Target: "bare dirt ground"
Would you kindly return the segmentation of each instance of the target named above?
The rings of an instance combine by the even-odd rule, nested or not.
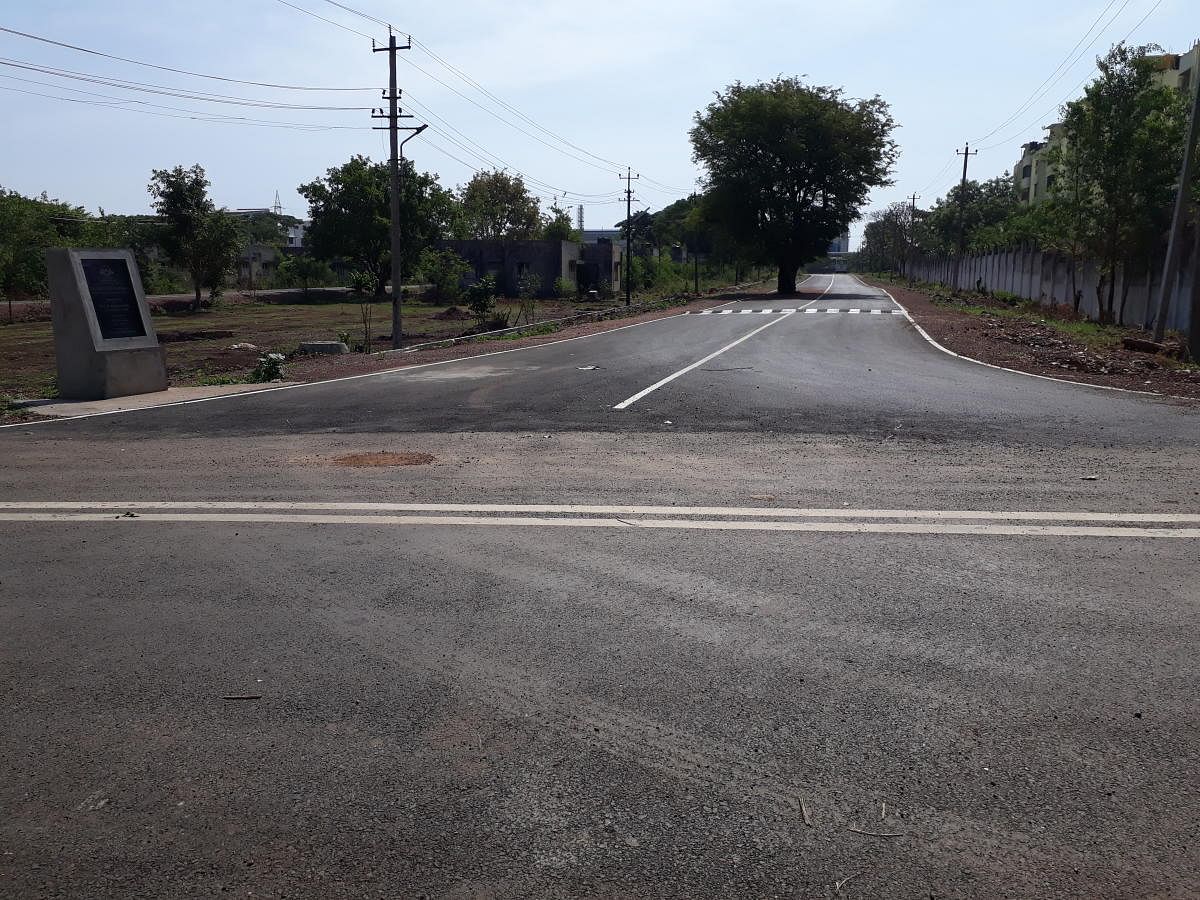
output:
[[[1126,349],[1121,342],[1127,337],[1149,340],[1150,334],[1142,329],[1102,325],[1073,318],[1070,310],[1011,304],[999,299],[975,294],[950,296],[947,292],[911,288],[888,280],[865,278],[869,283],[888,290],[935,340],[956,353],[1010,369],[1091,384],[1200,400],[1200,366],[1182,361],[1182,342],[1176,334],[1167,340],[1164,353],[1147,353]]]

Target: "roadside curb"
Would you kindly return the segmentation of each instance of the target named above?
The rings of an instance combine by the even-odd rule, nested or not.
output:
[[[1149,391],[1145,391],[1077,381],[1054,376],[1039,374],[997,365],[957,353],[936,341],[915,319],[904,305],[900,303],[890,291],[881,286],[869,285],[855,274],[851,276],[867,287],[875,287],[885,293],[903,312],[906,319],[928,343],[943,353],[964,361],[996,370],[1059,383],[1154,398],[1181,400],[1197,403],[1197,398]]]

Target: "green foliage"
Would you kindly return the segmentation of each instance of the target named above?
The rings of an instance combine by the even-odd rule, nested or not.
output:
[[[481,324],[488,321],[494,314],[497,289],[496,278],[491,275],[487,275],[470,287],[466,293],[466,303],[468,308]]]
[[[451,250],[438,250],[430,248],[421,253],[419,270],[422,278],[432,285],[432,299],[451,301],[459,299],[463,293],[461,285],[463,279],[471,270],[470,264],[459,255]]]
[[[890,184],[889,176],[898,152],[890,136],[895,126],[887,104],[882,99],[848,100],[839,89],[807,85],[797,78],[781,78],[753,85],[733,84],[696,116],[691,135],[695,158],[707,171],[706,220],[715,222],[750,259],[777,265],[781,290],[794,291],[796,271],[802,264],[825,254],[829,244],[856,216],[873,188]]]
[[[277,269],[277,280],[281,286],[301,288],[306,297],[312,286],[326,286],[333,283],[334,275],[327,263],[306,255],[292,255],[283,257]]]
[[[928,211],[919,212],[915,237],[916,245],[926,252],[948,254],[957,252],[959,245],[960,223],[962,221],[967,249],[981,250],[1007,242],[1003,229],[1008,220],[1021,209],[1014,183],[1007,173],[1002,176],[981,182],[972,180],[956,185]]]
[[[355,270],[349,274],[349,284],[354,294],[360,297],[370,297],[378,293],[378,278],[374,272]]]
[[[563,298],[575,296],[579,292],[576,283],[566,278],[559,277],[554,280],[554,295],[558,298]]]
[[[328,169],[326,175],[298,188],[309,204],[312,223],[306,233],[306,243],[317,258],[328,261],[344,259],[360,270],[374,274],[378,292],[382,292],[390,277],[391,267],[390,234],[390,174],[387,165],[359,155],[341,166]],[[407,279],[416,269],[421,252],[448,234],[455,208],[453,195],[438,184],[435,175],[417,172],[411,160],[402,160],[401,199],[402,272]]]
[[[283,363],[285,359],[284,355],[276,352],[269,352],[258,357],[257,364],[250,377],[253,382],[264,383],[283,379]]]
[[[476,174],[459,192],[459,214],[455,229],[457,237],[468,239],[503,240],[533,239],[542,231],[542,220],[538,201],[528,191],[521,176],[499,171],[484,171]]]
[[[1082,188],[1072,200],[1073,223],[1079,243],[1100,261],[1107,283],[1107,298],[1102,301],[1102,320],[1113,322],[1116,269],[1129,257],[1146,259],[1153,255],[1160,236],[1169,223],[1180,164],[1187,111],[1182,95],[1158,83],[1149,53],[1162,49],[1153,45],[1132,48],[1120,43],[1099,61],[1100,76],[1085,88],[1085,97],[1066,105],[1063,123],[1067,141],[1060,157],[1065,168],[1078,173]]]
[[[194,165],[188,169],[178,166],[169,170],[154,170],[148,187],[157,213],[166,220],[159,238],[170,259],[189,274],[194,292],[194,310],[200,307],[202,287],[209,287],[210,299],[219,296],[245,242],[245,236],[236,220],[223,210],[217,210],[208,195],[209,181],[202,166]]]
[[[542,278],[538,273],[532,270],[528,270],[519,277],[517,283],[517,289],[518,297],[522,299],[532,299],[541,291],[542,285]]]
[[[545,240],[560,241],[578,241],[582,235],[575,229],[569,212],[555,205],[551,207],[549,215],[542,224],[540,237]]]

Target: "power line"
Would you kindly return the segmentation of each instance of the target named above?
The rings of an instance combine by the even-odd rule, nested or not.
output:
[[[205,92],[192,91],[148,83],[138,82],[46,66],[0,57],[0,65],[78,81],[132,91],[137,91],[198,101],[276,109],[323,111],[366,111],[371,107],[309,105],[259,100]]]
[[[282,90],[309,91],[375,91],[374,87],[340,87],[306,86],[258,82],[196,72],[137,60],[103,52],[0,26],[0,32],[6,33],[51,45],[129,64],[200,78],[238,84]]]
[[[981,152],[1007,144],[1017,136],[1048,116],[1056,112],[1065,104],[1074,98],[1079,89],[1085,85],[1093,76],[1094,72],[1090,70],[1071,90],[1064,99],[1029,123],[1014,132],[1010,137],[980,148]],[[1142,18],[1122,37],[1121,42],[1128,40],[1150,17],[1162,4],[1163,0],[1157,0]]]
[[[1091,35],[1113,6],[1118,0],[1109,0],[1109,2],[1086,32],[1068,53],[1066,57],[1050,74],[1022,105],[1007,119],[976,141],[978,143],[990,138],[1025,112],[1048,92],[1050,88],[1064,77],[1069,69],[1083,54],[1087,52],[1120,15],[1132,0],[1123,0],[1117,11],[1100,30],[1090,45],[1076,57],[1076,52]]]
[[[397,30],[390,23],[352,8],[334,0],[323,0],[331,5],[378,25],[389,29],[389,31]],[[411,35],[409,37],[411,42]]]
[[[369,130],[364,127],[354,126],[324,125],[278,122],[270,120],[257,120],[241,117],[205,114],[189,110],[152,104],[159,108],[177,110],[186,115],[174,115],[146,109],[132,108],[127,104],[138,102],[130,100],[100,101],[58,96],[4,85],[0,85],[2,90],[61,101],[138,113],[166,118],[185,119],[213,124],[227,124],[277,128],[306,131],[357,130]]]
[[[374,40],[370,35],[323,16],[285,0],[276,0],[281,4],[311,17],[319,20],[351,33],[365,38],[370,40]]]

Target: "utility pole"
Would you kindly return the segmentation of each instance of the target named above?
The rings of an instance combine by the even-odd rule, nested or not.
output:
[[[910,198],[911,206],[908,241],[908,251],[905,269],[905,275],[911,278],[911,260],[914,252],[915,246],[916,201],[922,198],[915,192]]]
[[[961,268],[962,258],[965,254],[966,248],[965,219],[966,191],[968,163],[971,156],[978,155],[978,151],[971,151],[968,142],[962,151],[955,151],[956,155],[964,156],[963,171],[958,205],[959,209],[959,227],[958,256],[955,263],[955,283],[953,287],[957,288]]]
[[[1154,340],[1161,343],[1164,337],[1171,296],[1177,276],[1185,223],[1190,197],[1190,190],[1195,161],[1197,139],[1200,134],[1200,82],[1195,87],[1187,135],[1185,139],[1184,154],[1162,282],[1160,288],[1154,332]],[[1193,318],[1190,327],[1190,348],[1194,358],[1200,346],[1200,323]],[[1200,280],[1200,261],[1193,260],[1194,277]]]
[[[627,205],[626,232],[626,264],[625,268],[626,294],[625,306],[631,305],[632,281],[632,235],[633,229],[631,215],[633,193],[632,186],[632,181],[640,179],[640,175],[634,175],[630,167],[627,167],[627,175],[618,177],[626,182],[625,194]]]
[[[389,28],[389,44],[385,47],[373,47],[373,52],[387,52],[389,56],[389,90],[382,96],[390,102],[387,114],[381,110],[373,111],[372,118],[388,119],[387,129],[390,134],[390,232],[392,299],[392,349],[401,347],[402,329],[401,304],[402,283],[401,202],[401,175],[399,130],[406,130],[414,132],[407,140],[424,130],[428,126],[400,129],[399,120],[413,117],[402,113],[399,104],[401,97],[397,84],[397,51],[411,49],[411,38],[402,46],[398,45],[395,34]]]

